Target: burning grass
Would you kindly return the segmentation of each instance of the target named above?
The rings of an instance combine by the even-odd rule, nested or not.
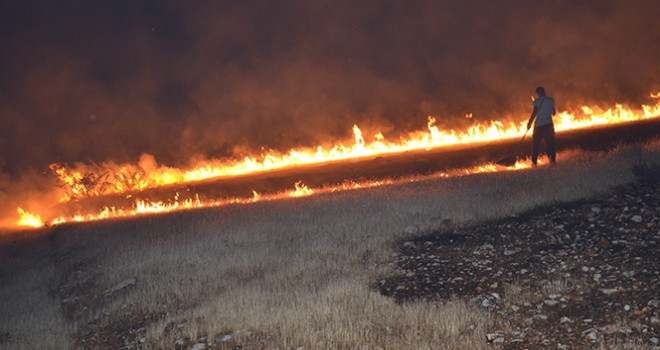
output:
[[[643,163],[650,167],[660,164],[660,141],[645,145],[623,148],[610,153],[562,152],[560,167],[451,177],[432,177],[380,187],[344,192],[331,192],[319,196],[237,205],[115,222],[103,222],[55,227],[48,238],[25,244],[23,254],[4,254],[15,249],[8,245],[0,245],[0,293],[6,306],[0,314],[0,331],[11,335],[2,344],[3,349],[46,348],[55,337],[53,348],[64,348],[65,339],[56,335],[71,332],[70,344],[90,349],[105,341],[118,349],[134,341],[148,348],[174,348],[175,339],[208,336],[232,334],[224,345],[241,344],[247,349],[304,347],[308,349],[342,348],[427,349],[486,349],[485,332],[497,319],[459,299],[447,305],[422,301],[400,305],[369,287],[390,270],[388,263],[393,245],[416,231],[425,232],[509,216],[542,205],[589,197],[634,180],[633,167]],[[137,283],[110,296],[101,296],[105,290],[134,277]],[[44,338],[29,337],[24,325],[40,331]],[[56,312],[61,304],[74,307],[63,316]],[[42,248],[28,256],[32,244]],[[23,289],[32,297],[24,298]]]

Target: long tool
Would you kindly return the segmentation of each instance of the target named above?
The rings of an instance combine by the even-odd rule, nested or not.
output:
[[[518,154],[520,153],[520,149],[525,138],[530,129],[526,129],[525,133],[517,145],[516,150],[514,154],[501,159],[496,162],[496,164],[504,166],[510,166],[515,165],[518,159]]]

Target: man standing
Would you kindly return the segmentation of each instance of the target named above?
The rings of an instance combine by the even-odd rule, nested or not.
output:
[[[536,117],[536,121],[534,125],[532,159],[533,166],[537,166],[537,162],[540,150],[541,141],[544,140],[546,145],[548,155],[550,159],[552,166],[556,166],[555,132],[552,117],[556,114],[555,103],[551,97],[547,97],[543,87],[537,87],[536,92],[537,97],[533,102],[533,111],[529,119],[527,126],[528,131],[531,127]]]

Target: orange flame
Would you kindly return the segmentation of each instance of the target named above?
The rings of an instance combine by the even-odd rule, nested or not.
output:
[[[17,223],[19,226],[36,227],[40,227],[44,225],[44,223],[39,215],[24,211],[20,206],[17,210],[19,217]]]
[[[74,169],[55,164],[50,167],[60,181],[64,194],[59,201],[64,202],[74,199],[143,190],[171,184],[178,184],[218,177],[248,174],[276,169],[409,151],[492,141],[519,137],[526,129],[526,120],[518,124],[493,121],[485,123],[477,123],[464,130],[440,130],[434,117],[428,116],[427,129],[411,133],[397,141],[386,141],[382,133],[378,132],[368,142],[358,125],[353,126],[353,145],[337,144],[329,148],[323,147],[292,149],[285,153],[270,151],[260,155],[250,155],[242,159],[201,161],[188,169],[159,166],[151,155],[143,155],[137,164],[122,164],[106,163],[101,165],[78,164]],[[300,182],[294,185],[294,190],[277,194],[263,195],[253,191],[252,198],[232,198],[215,201],[203,201],[198,198],[180,201],[177,195],[171,202],[152,202],[138,198],[131,208],[106,207],[98,213],[78,215],[47,220],[48,224],[60,224],[66,222],[86,221],[223,205],[234,203],[246,203],[290,197],[300,197],[323,193],[386,185],[394,182],[386,180],[361,183],[349,183],[327,188],[309,188]],[[556,131],[562,131],[650,119],[660,117],[660,92],[651,94],[652,98],[658,100],[654,105],[642,105],[640,109],[632,109],[619,104],[607,109],[596,106],[584,106],[578,111],[560,113],[554,117]],[[465,170],[460,170],[435,175],[444,177],[485,172],[518,170],[529,168],[528,164],[518,163],[511,167],[488,164]],[[38,227],[45,223],[39,215],[26,212],[19,208],[18,225]]]
[[[143,155],[138,164],[120,164],[108,163],[101,165],[78,164],[75,168],[67,168],[55,163],[51,168],[60,181],[65,193],[61,198],[62,202],[74,199],[131,191],[139,191],[171,184],[193,182],[218,177],[241,175],[289,167],[416,150],[485,142],[518,137],[525,131],[526,121],[517,124],[492,121],[485,123],[477,123],[464,130],[440,130],[436,124],[436,117],[429,116],[426,130],[408,133],[407,137],[395,142],[386,141],[382,133],[377,132],[371,141],[366,140],[362,130],[355,124],[352,129],[354,137],[353,145],[337,144],[329,148],[321,146],[310,148],[292,149],[285,153],[270,151],[260,155],[249,155],[242,159],[201,161],[188,169],[159,166],[151,155]],[[614,108],[604,109],[597,106],[584,106],[578,111],[560,113],[554,117],[555,129],[561,131],[621,123],[660,117],[660,99],[653,105],[643,105],[640,110],[634,110],[617,103]],[[650,95],[653,97],[660,96],[660,92]]]

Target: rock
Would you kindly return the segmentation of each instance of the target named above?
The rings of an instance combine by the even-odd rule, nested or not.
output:
[[[571,323],[573,322],[569,317],[563,316],[565,317],[561,317],[560,322],[560,323],[564,324],[567,323]]]
[[[500,344],[504,342],[504,338],[501,334],[495,333],[487,333],[486,335],[486,339],[489,343]]]
[[[649,342],[654,345],[656,345],[660,344],[660,339],[657,337],[653,337],[649,339]]]
[[[582,333],[586,333],[585,336],[588,341],[593,342],[597,340],[598,340],[598,335],[596,331],[592,329],[584,332]]]
[[[641,223],[642,221],[642,217],[639,215],[635,215],[631,217],[631,221],[635,222],[636,223]]]
[[[233,334],[230,332],[226,332],[222,333],[219,333],[214,335],[214,343],[219,343],[226,342],[232,339],[233,338]]]
[[[654,299],[652,299],[646,304],[650,307],[655,308],[659,306],[660,304],[660,300]]]
[[[118,283],[115,285],[105,290],[102,294],[103,297],[108,297],[117,292],[126,288],[132,287],[136,285],[136,279],[134,278],[130,278]]]
[[[517,253],[513,250],[506,250],[502,253],[506,256],[510,256],[515,254]]]
[[[636,274],[635,271],[625,271],[627,272],[623,272],[623,275],[628,278],[631,278]]]
[[[560,303],[556,300],[550,299],[548,299],[544,301],[544,304],[548,306],[554,306]]]
[[[415,248],[415,244],[414,243],[410,241],[406,241],[405,243],[404,241],[403,247],[406,248]]]
[[[618,292],[618,288],[610,288],[606,289],[599,289],[602,293],[606,295],[610,295],[614,294]]]
[[[207,349],[207,345],[203,343],[196,343],[189,349],[192,350],[205,350]]]
[[[629,311],[631,310],[631,306],[629,305],[625,305],[624,307],[624,311]]]
[[[546,321],[548,318],[548,316],[543,314],[538,314],[533,317],[534,320],[541,321]]]
[[[175,350],[185,350],[188,343],[188,340],[183,338],[179,338],[174,342],[175,348]]]
[[[404,230],[405,233],[411,235],[419,233],[420,230],[418,226],[414,225],[407,226]]]
[[[490,305],[491,303],[489,299],[488,300],[487,298],[482,301],[482,306],[485,307],[491,306]]]

